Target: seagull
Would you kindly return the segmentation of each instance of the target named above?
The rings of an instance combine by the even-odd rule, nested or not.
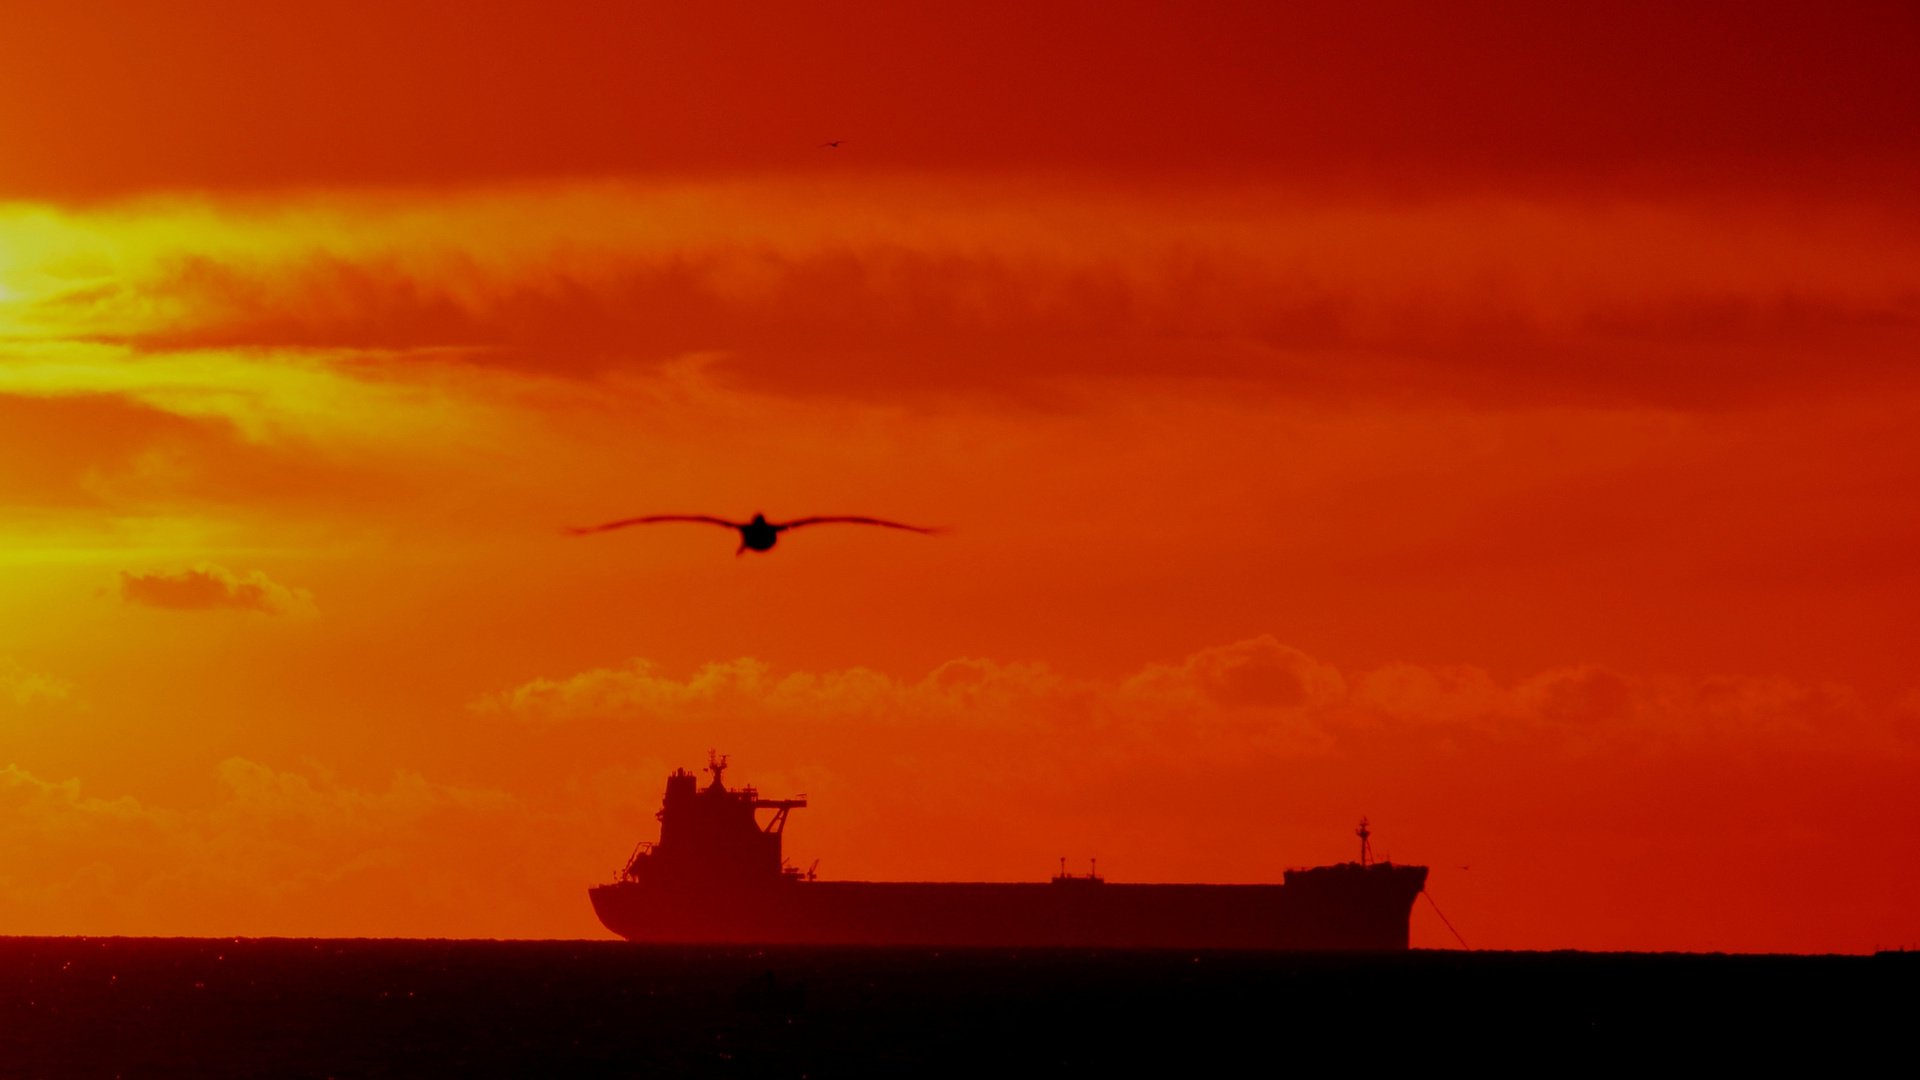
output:
[[[736,551],[736,557],[748,550],[765,553],[775,545],[779,533],[806,525],[840,523],[873,525],[932,535],[940,530],[861,516],[829,516],[809,517],[781,523],[769,522],[763,514],[757,513],[751,521],[743,524],[716,517],[703,515],[656,515],[623,519],[593,526],[568,528],[566,533],[577,536],[609,531],[636,525],[669,522],[688,522],[714,524],[737,530],[740,534],[740,546]]]
[[[819,143],[819,148],[839,148],[844,140],[834,140],[820,144]]]

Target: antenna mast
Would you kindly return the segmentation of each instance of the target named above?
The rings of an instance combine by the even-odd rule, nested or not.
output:
[[[1360,864],[1364,867],[1371,864],[1372,854],[1370,844],[1370,832],[1368,819],[1364,815],[1354,833],[1359,837],[1361,845]]]

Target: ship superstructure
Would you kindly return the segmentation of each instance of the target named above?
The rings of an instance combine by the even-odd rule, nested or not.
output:
[[[795,874],[782,860],[782,838],[789,811],[807,806],[804,798],[773,800],[760,798],[756,788],[728,789],[722,781],[727,762],[726,755],[712,754],[707,769],[713,780],[702,790],[695,775],[682,768],[669,775],[661,810],[656,814],[661,826],[658,843],[641,842],[622,872],[622,880],[668,888],[691,885],[716,884],[748,887]],[[767,808],[775,811],[767,823],[760,823],[756,812]]]
[[[1423,889],[1428,868],[1373,861],[1367,823],[1360,824],[1360,861],[1284,872],[1284,883],[1243,885],[1110,883],[1093,872],[1070,875],[1064,865],[1052,881],[1027,883],[822,881],[787,864],[781,850],[789,811],[807,806],[805,798],[763,799],[753,787],[730,789],[722,782],[728,759],[716,754],[709,759],[710,782],[702,788],[695,775],[680,768],[668,777],[657,842],[640,844],[615,882],[588,890],[597,914],[610,931],[632,940],[654,942],[1044,947],[1053,946],[1405,950],[1411,905]]]

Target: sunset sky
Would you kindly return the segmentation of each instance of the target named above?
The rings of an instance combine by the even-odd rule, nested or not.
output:
[[[1920,198],[1920,9],[1888,4],[649,4],[189,3],[12,4],[0,37],[0,933],[605,937],[584,894],[652,836],[665,772],[729,751],[733,780],[811,799],[786,832],[789,857],[829,878],[1034,880],[1095,855],[1109,881],[1254,881],[1353,856],[1363,813],[1382,855],[1432,866],[1431,895],[1473,947],[1837,951],[1920,945]],[[942,535],[821,527],[741,559],[722,530],[674,524],[571,539],[561,529],[645,512],[775,517],[862,513],[951,528]],[[1412,914],[1415,946],[1458,947],[1425,900]]]

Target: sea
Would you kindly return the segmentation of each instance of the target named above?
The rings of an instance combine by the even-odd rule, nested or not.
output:
[[[0,938],[0,1077],[555,1077],[1278,1076],[1499,1068],[1543,1072],[1693,1067],[1721,1072],[1732,1063],[1806,1061],[1837,1069],[1887,1055],[1912,1062],[1920,955],[1814,956],[1428,951],[1366,955],[1172,951],[677,947],[609,941]]]

